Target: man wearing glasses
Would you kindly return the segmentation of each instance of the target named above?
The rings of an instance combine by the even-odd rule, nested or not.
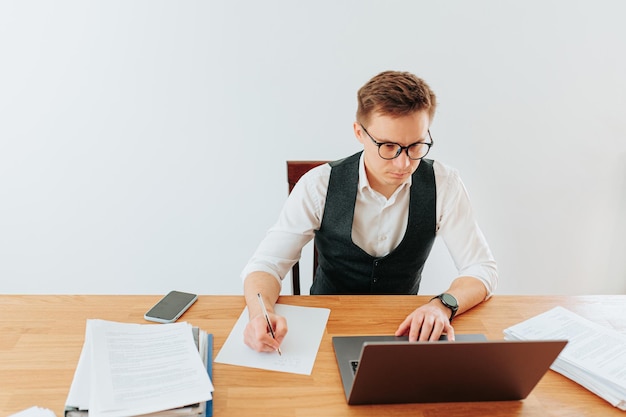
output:
[[[474,218],[467,193],[456,171],[436,161],[424,158],[434,143],[429,129],[436,110],[436,97],[428,85],[415,75],[406,72],[386,71],[369,80],[358,92],[358,109],[353,127],[356,138],[363,146],[363,151],[339,161],[317,167],[305,174],[292,191],[276,224],[272,227],[243,271],[245,297],[251,318],[244,333],[245,344],[258,351],[276,352],[287,331],[286,319],[273,313],[273,307],[280,293],[282,279],[299,258],[302,247],[314,237],[319,256],[319,264],[310,294],[417,294],[423,268],[436,236],[442,237],[458,269],[458,275],[446,290],[409,314],[397,329],[396,335],[408,335],[411,341],[437,340],[443,332],[454,340],[453,318],[487,299],[495,289],[497,282],[496,263],[485,239]],[[276,339],[267,333],[267,323],[260,308],[257,293],[264,299]]]

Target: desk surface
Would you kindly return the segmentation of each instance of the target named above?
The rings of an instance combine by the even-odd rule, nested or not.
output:
[[[214,364],[214,416],[380,416],[515,416],[626,416],[622,412],[570,380],[550,370],[526,400],[520,401],[498,402],[347,406],[330,339],[333,335],[364,334],[392,334],[402,319],[418,305],[428,300],[426,296],[282,296],[278,302],[287,304],[331,308],[331,313],[312,374],[308,376],[281,373],[221,364]],[[0,417],[35,405],[52,409],[58,417],[62,417],[64,404],[83,343],[86,318],[96,318],[125,322],[148,323],[143,320],[143,313],[158,300],[159,296],[50,295],[42,296],[0,295]],[[503,339],[503,329],[559,305],[563,306],[591,320],[626,333],[626,296],[497,296],[455,319],[456,333],[483,333],[490,339]],[[215,354],[219,351],[244,307],[243,296],[200,296],[197,302],[181,319],[214,334]]]

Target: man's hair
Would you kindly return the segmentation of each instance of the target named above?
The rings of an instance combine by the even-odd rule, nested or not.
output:
[[[436,96],[429,86],[420,78],[408,72],[386,71],[375,76],[366,83],[357,93],[358,105],[356,116],[358,122],[367,122],[370,116],[374,113],[396,117],[408,115],[418,111],[424,110],[428,112],[431,122],[434,117],[436,106]]]

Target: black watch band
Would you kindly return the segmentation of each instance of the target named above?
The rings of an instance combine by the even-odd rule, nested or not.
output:
[[[430,301],[435,299],[439,299],[444,306],[451,310],[451,314],[449,320],[451,323],[458,310],[458,303],[455,297],[448,293],[443,293],[433,297]]]

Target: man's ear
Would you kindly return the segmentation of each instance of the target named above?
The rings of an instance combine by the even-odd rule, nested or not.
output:
[[[356,139],[362,144],[364,144],[365,134],[359,122],[355,121],[353,124],[353,129]]]

